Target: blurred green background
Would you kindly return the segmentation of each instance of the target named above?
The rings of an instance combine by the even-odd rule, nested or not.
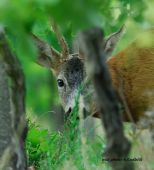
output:
[[[153,10],[154,4],[154,0],[110,0],[78,0],[74,1],[70,0],[0,0],[0,26],[6,27],[8,40],[12,49],[21,61],[26,78],[26,85],[27,89],[26,104],[27,114],[33,114],[41,116],[51,110],[52,110],[52,107],[60,103],[58,96],[55,78],[53,76],[50,70],[41,67],[35,63],[37,51],[29,35],[32,32],[58,50],[60,49],[55,36],[53,32],[51,32],[49,21],[52,18],[59,24],[60,28],[66,39],[70,47],[74,38],[76,33],[82,29],[86,29],[93,26],[101,26],[105,31],[106,35],[118,30],[124,23],[127,29],[126,33],[118,45],[116,52],[123,48],[133,40],[141,30],[154,26],[154,15]]]

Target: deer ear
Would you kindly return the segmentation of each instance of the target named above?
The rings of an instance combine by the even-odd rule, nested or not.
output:
[[[60,60],[61,54],[57,51],[51,47],[45,42],[38,38],[37,36],[33,35],[32,36],[32,37],[38,49],[38,55],[37,60],[36,62],[42,66],[49,68],[54,68],[52,69],[56,68],[56,67],[60,62]]]
[[[115,47],[117,44],[122,35],[124,34],[126,30],[125,26],[122,26],[119,31],[112,34],[105,40],[104,51],[105,51],[107,56],[110,56],[113,51],[115,48]]]

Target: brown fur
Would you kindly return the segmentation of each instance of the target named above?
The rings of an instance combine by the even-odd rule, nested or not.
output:
[[[134,42],[128,47],[123,51],[119,53],[108,61],[109,68],[115,88],[117,91],[122,90],[129,109],[132,117],[134,121],[138,121],[141,116],[147,111],[153,108],[154,106],[154,44],[153,44],[149,47],[145,48],[138,45],[138,43]],[[124,113],[124,120],[128,121],[128,117],[126,113]]]
[[[114,86],[116,91],[117,91],[118,95],[121,99],[122,103],[125,103],[123,117],[124,121],[132,121],[136,122],[148,111],[152,110],[154,107],[154,40],[154,29],[153,29],[148,32],[146,32],[141,36],[134,42],[129,45],[126,49],[120,52],[116,55],[109,59],[107,62],[113,83]],[[98,112],[97,111],[95,103],[94,105],[94,117],[100,117]],[[148,35],[145,37],[150,37],[149,41],[146,42],[148,43],[143,43],[144,41],[145,35]]]

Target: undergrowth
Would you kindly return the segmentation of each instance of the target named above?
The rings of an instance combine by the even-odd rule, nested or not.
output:
[[[94,137],[87,134],[95,131],[95,127],[91,127],[86,131],[83,124],[84,120],[80,118],[79,120],[78,118],[80,110],[79,106],[79,102],[80,93],[82,89],[82,85],[75,100],[76,104],[72,112],[65,121],[64,130],[63,132],[55,131],[51,131],[48,129],[41,126],[38,122],[33,120],[33,118],[29,118],[29,129],[27,138],[26,143],[26,148],[28,159],[28,166],[34,166],[36,170],[103,170],[111,170],[108,162],[102,161],[102,154],[104,151],[105,145],[106,143],[104,135],[97,135],[96,133]],[[132,144],[132,150],[129,157],[132,158],[141,158],[141,161],[135,161],[136,169],[142,170],[146,169],[148,170],[152,170],[154,167],[153,157],[153,153],[148,142],[148,144],[144,144],[144,142],[149,140],[147,132],[144,136],[142,141],[140,135],[141,130],[133,132],[130,123],[129,125],[125,124],[124,126],[125,134],[128,137]]]
[[[97,136],[94,138],[88,138],[87,132],[83,129],[82,120],[77,118],[79,110],[78,103],[81,89],[78,94],[76,98],[76,104],[70,116],[66,119],[64,128],[64,132],[51,132],[47,129],[42,128],[35,122],[29,119],[29,129],[27,138],[26,143],[26,147],[29,163],[28,161],[29,166],[34,166],[38,170],[62,170],[60,169],[66,170],[70,169],[81,170],[103,169],[108,170],[109,166],[107,162],[102,162],[102,158],[103,148],[105,148],[105,142],[103,137]],[[92,132],[94,129],[90,129],[88,133]]]
[[[26,147],[29,163],[28,161],[29,166],[34,165],[36,169],[41,170],[54,170],[67,169],[66,165],[72,166],[71,170],[72,169],[85,170],[95,169],[98,165],[102,165],[102,156],[103,148],[105,147],[105,143],[103,139],[101,137],[97,136],[93,139],[88,139],[86,138],[87,134],[84,135],[84,130],[81,131],[77,125],[79,121],[75,124],[73,124],[74,128],[71,127],[74,122],[70,122],[66,124],[64,132],[51,132],[47,129],[42,128],[36,123],[29,121],[29,130],[26,142]],[[103,165],[107,167],[104,169],[108,169],[108,165]]]

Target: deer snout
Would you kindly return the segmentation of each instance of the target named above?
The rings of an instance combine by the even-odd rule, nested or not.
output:
[[[75,98],[77,94],[77,92],[75,89],[74,92],[73,90],[69,96],[66,101],[67,101],[65,105],[64,106],[65,113],[66,117],[69,116],[75,106]]]
[[[72,108],[70,106],[69,108],[66,112],[65,110],[65,116],[67,119],[70,115],[72,111]],[[89,114],[85,108],[82,109],[83,117],[84,118],[86,118]],[[76,117],[79,118],[79,116]]]
[[[79,104],[78,108],[79,106],[78,110],[79,108],[78,112],[77,119],[82,118],[84,119],[90,115],[90,113],[87,107],[85,106],[83,101],[81,100],[80,99]],[[73,110],[75,106],[75,103],[74,106],[72,102],[71,105],[69,102],[69,106],[68,104],[65,108],[65,117],[68,118]]]
[[[90,115],[89,105],[85,100],[84,96],[81,94],[79,98],[78,105],[79,112],[77,118],[82,117],[80,118],[85,118]],[[76,94],[77,96],[77,91],[74,91],[70,96],[69,101],[68,99],[67,106],[66,104],[64,111],[65,109],[65,115],[67,119],[68,115],[69,117],[71,113],[76,105],[75,100]]]
[[[69,102],[65,107],[64,109],[65,113],[65,118],[68,118],[70,115],[73,109],[73,105],[72,104],[74,103]]]

